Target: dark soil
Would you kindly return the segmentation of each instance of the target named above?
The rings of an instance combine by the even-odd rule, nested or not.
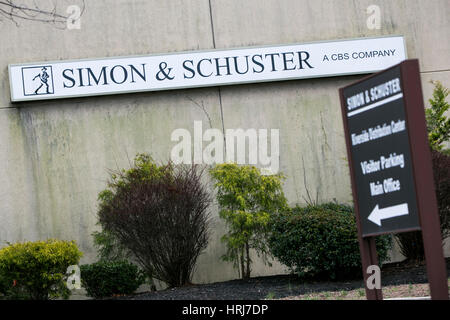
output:
[[[210,284],[194,285],[152,292],[141,293],[132,296],[116,297],[114,299],[155,300],[257,300],[271,298],[280,298],[324,291],[335,291],[352,290],[365,287],[362,279],[358,279],[339,281],[322,280],[320,279],[303,280],[294,275],[280,275],[278,276],[256,277],[247,281],[241,280],[235,280]],[[393,285],[427,283],[427,277],[425,265],[417,263],[404,262],[383,265],[381,270],[382,286]],[[450,275],[450,258],[447,258],[447,274]]]

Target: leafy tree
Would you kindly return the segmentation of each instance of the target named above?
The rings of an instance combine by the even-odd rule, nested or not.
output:
[[[257,254],[266,258],[269,253],[267,242],[271,215],[276,214],[287,207],[287,202],[282,189],[283,175],[263,176],[259,169],[253,166],[240,166],[230,163],[217,165],[209,171],[215,182],[215,187],[217,191],[217,198],[220,208],[219,216],[225,220],[229,228],[228,233],[223,236],[221,240],[227,244],[227,253],[221,258],[226,261],[232,261],[243,279],[250,278],[251,268],[250,248],[256,250]]]
[[[446,117],[445,113],[449,110],[450,106],[446,99],[449,94],[449,89],[444,87],[439,81],[431,81],[435,86],[432,99],[429,99],[430,106],[431,107],[425,110],[426,114],[427,127],[429,142],[432,149],[440,151],[444,148],[443,144],[450,139],[450,120]]]

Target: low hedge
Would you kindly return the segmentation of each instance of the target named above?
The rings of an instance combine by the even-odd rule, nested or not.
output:
[[[87,295],[96,298],[100,298],[109,297],[114,295],[133,294],[145,281],[146,275],[136,266],[124,260],[122,261],[102,261],[95,263],[80,266],[82,286],[87,290]]]
[[[356,223],[352,207],[333,203],[304,207],[296,207],[272,218],[271,229],[271,234],[269,238],[269,244],[272,254],[281,262],[290,268],[292,272],[296,273],[300,276],[318,276],[332,279],[361,276],[362,272]],[[378,255],[380,263],[386,260],[391,246],[391,236],[383,236],[377,238],[376,242]]]
[[[43,241],[29,242],[12,244],[4,248],[0,249],[0,289],[5,296],[14,299],[18,298],[38,300],[45,300],[59,297],[68,298],[70,294],[70,290],[66,286],[67,275],[66,273],[69,266],[78,264],[79,260],[82,255],[74,241],[65,241],[53,239]]]

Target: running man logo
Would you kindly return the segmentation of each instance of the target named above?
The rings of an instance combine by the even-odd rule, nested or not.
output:
[[[38,95],[45,95],[54,94],[52,67],[50,66],[36,66],[32,67],[22,67],[22,74],[24,93],[25,96]]]

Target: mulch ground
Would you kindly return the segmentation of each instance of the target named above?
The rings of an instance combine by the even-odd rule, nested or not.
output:
[[[194,285],[151,292],[142,293],[131,296],[116,297],[113,299],[150,300],[246,300],[277,299],[326,291],[346,291],[359,289],[364,287],[363,279],[358,279],[339,281],[302,280],[294,275],[280,275],[278,276],[256,277],[247,281],[237,280],[208,284]],[[427,283],[427,277],[425,265],[415,263],[401,262],[401,263],[385,264],[381,270],[381,276],[382,286],[395,285],[416,284]],[[450,258],[447,258],[447,274],[450,275]]]

